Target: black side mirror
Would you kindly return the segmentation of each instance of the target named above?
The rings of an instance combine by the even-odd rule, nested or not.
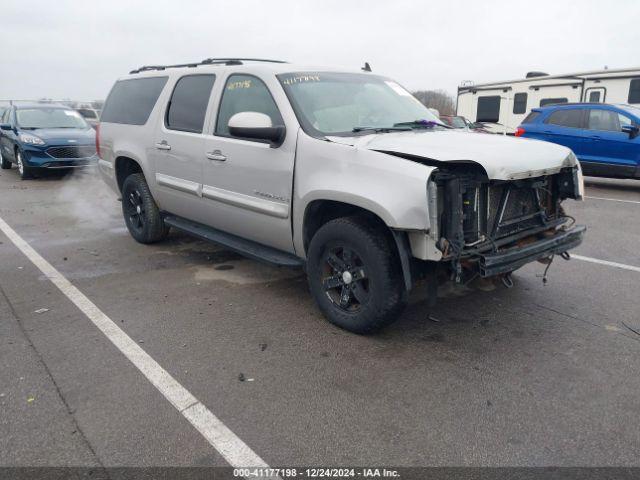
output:
[[[628,134],[631,139],[635,138],[638,134],[640,130],[638,126],[632,125],[626,125],[621,127],[621,131]]]
[[[8,131],[12,130],[12,125],[8,123],[4,123],[0,124],[0,129],[3,130]]]

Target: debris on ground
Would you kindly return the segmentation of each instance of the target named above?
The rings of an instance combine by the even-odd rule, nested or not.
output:
[[[240,373],[238,376],[238,380],[242,382],[253,382],[254,380],[254,378],[250,378],[246,377],[243,373]]]
[[[35,401],[35,398],[33,396],[29,396],[27,399],[27,403],[31,403]]]
[[[266,344],[268,343],[260,343],[259,346],[261,351],[265,351],[268,345]]]
[[[41,314],[46,312],[50,310],[47,308],[41,308],[34,311],[36,312],[33,313]]]

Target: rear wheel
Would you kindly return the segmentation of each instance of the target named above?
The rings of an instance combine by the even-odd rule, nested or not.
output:
[[[129,176],[125,179],[122,190],[122,209],[126,225],[132,237],[137,241],[145,244],[154,243],[163,240],[167,235],[169,231],[169,227],[165,225],[159,210],[151,194],[150,190],[143,174],[137,173]]]
[[[308,255],[308,278],[311,291],[321,310],[329,321],[349,331],[362,334],[375,332],[395,321],[406,305],[407,296],[399,261],[391,239],[375,225],[359,217],[347,217],[333,220],[322,226],[311,240]]]
[[[12,164],[9,160],[5,159],[3,155],[2,154],[2,150],[0,146],[0,168],[5,169],[10,169],[12,165]]]

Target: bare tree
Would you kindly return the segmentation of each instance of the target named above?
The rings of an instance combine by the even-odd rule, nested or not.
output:
[[[422,103],[427,107],[436,109],[440,114],[447,115],[455,115],[455,99],[448,93],[442,90],[421,90],[413,92],[413,95]]]

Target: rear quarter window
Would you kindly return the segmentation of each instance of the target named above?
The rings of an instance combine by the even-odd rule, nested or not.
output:
[[[150,77],[146,78],[119,80],[112,89],[105,103],[101,117],[101,122],[136,125],[144,125],[147,121],[167,81],[168,77]]]
[[[534,111],[532,111],[526,116],[522,122],[523,124],[528,123],[532,123],[540,116],[540,112]]]

